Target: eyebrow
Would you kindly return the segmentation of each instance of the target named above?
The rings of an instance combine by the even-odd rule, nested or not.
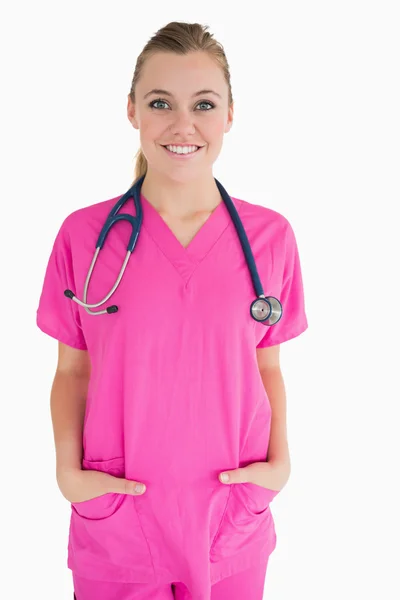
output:
[[[145,94],[144,99],[146,99],[149,95],[154,94],[164,95],[166,96],[173,97],[172,93],[162,89],[152,89],[152,90]],[[210,89],[203,89],[193,94],[193,98],[194,97],[207,94],[213,94],[219,97],[220,98],[222,98],[221,95],[214,91]]]

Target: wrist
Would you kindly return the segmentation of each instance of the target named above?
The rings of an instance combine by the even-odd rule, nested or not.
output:
[[[269,476],[275,485],[281,490],[286,484],[290,476],[291,468],[290,460],[286,459],[277,459],[272,458],[266,462],[266,466]]]

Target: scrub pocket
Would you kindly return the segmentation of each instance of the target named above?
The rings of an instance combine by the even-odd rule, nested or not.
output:
[[[239,553],[253,550],[255,546],[272,551],[276,541],[274,523],[270,509],[270,504],[279,492],[250,483],[237,483],[229,485],[231,489],[225,513],[210,551],[210,558],[212,562],[219,561]]]
[[[117,493],[106,493],[106,494],[84,501],[75,503],[71,503],[72,510],[81,517],[88,519],[100,520],[110,517],[119,509],[125,498],[125,495]],[[123,457],[102,461],[90,461],[83,458],[82,465],[83,470],[94,470],[103,472],[114,476],[123,478],[125,470],[124,461]]]
[[[247,516],[252,515],[256,516],[263,515],[268,509],[271,502],[279,492],[279,491],[272,490],[252,483],[240,483],[238,484],[233,484],[234,489],[233,491],[238,500],[239,504],[245,507]],[[241,518],[247,518],[243,514]]]
[[[138,519],[133,496],[124,494],[111,492],[82,502],[71,503],[71,516],[69,538],[68,566],[78,575],[91,579],[115,581],[146,581],[154,575],[151,557]],[[101,471],[120,478],[125,478],[125,462],[123,456],[103,461],[90,461],[83,458],[82,469]],[[135,565],[135,573],[132,572],[132,565]]]

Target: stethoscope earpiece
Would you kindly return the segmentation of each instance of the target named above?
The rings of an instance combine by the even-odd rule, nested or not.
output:
[[[114,305],[111,306],[107,308],[107,313],[109,314],[118,312],[118,306]]]

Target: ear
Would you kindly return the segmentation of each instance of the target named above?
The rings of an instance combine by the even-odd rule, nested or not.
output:
[[[137,120],[136,111],[136,106],[132,101],[129,95],[128,94],[127,113],[128,118],[132,125],[135,129],[139,129],[139,125]]]
[[[225,128],[225,133],[229,132],[232,126],[233,122],[234,107],[234,103],[232,101],[232,103],[228,110],[228,117],[227,122]]]

